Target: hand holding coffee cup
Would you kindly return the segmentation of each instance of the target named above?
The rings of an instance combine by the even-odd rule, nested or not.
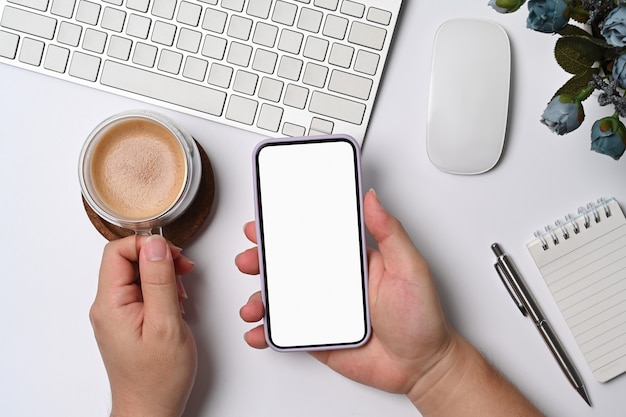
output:
[[[97,215],[111,224],[131,230],[138,234],[150,234],[155,230],[160,233],[162,227],[170,223],[184,213],[195,197],[202,174],[202,165],[198,148],[192,137],[183,129],[164,116],[150,111],[131,111],[118,114],[104,121],[94,129],[87,139],[81,151],[79,163],[79,178],[84,199]]]

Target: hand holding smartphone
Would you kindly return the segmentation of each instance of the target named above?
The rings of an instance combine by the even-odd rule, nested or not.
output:
[[[263,298],[265,306],[265,332],[268,345],[279,351],[332,349],[356,347],[365,343],[370,335],[370,327],[367,294],[367,261],[362,206],[360,151],[357,143],[348,135],[333,135],[301,138],[270,139],[262,142],[255,148],[254,161],[256,219]]]

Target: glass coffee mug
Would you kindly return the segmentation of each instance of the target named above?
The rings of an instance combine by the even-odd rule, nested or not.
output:
[[[79,179],[84,199],[97,215],[113,225],[132,230],[138,234],[162,233],[162,228],[183,214],[193,201],[198,189],[202,175],[202,165],[198,147],[189,133],[166,117],[157,113],[139,110],[120,113],[105,120],[91,132],[81,150],[79,162]]]

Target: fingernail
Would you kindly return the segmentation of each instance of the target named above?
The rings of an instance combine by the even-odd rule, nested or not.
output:
[[[178,257],[181,253],[182,252],[182,248],[179,247],[171,244],[169,244],[172,255],[173,259],[174,258]]]
[[[162,236],[158,235],[151,235],[145,242],[142,249],[146,252],[146,256],[148,260],[154,261],[158,261],[162,260],[166,258],[169,247],[166,241]]]
[[[181,276],[177,276],[177,283],[179,299],[180,298],[185,300],[188,299],[188,295],[182,281],[182,277]]]
[[[380,200],[374,188],[370,188],[369,191],[375,198],[378,203],[382,205],[380,202]]]

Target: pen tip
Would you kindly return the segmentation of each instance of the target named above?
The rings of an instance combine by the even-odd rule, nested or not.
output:
[[[592,406],[589,398],[584,386],[580,386],[577,390],[581,396],[590,407]]]

